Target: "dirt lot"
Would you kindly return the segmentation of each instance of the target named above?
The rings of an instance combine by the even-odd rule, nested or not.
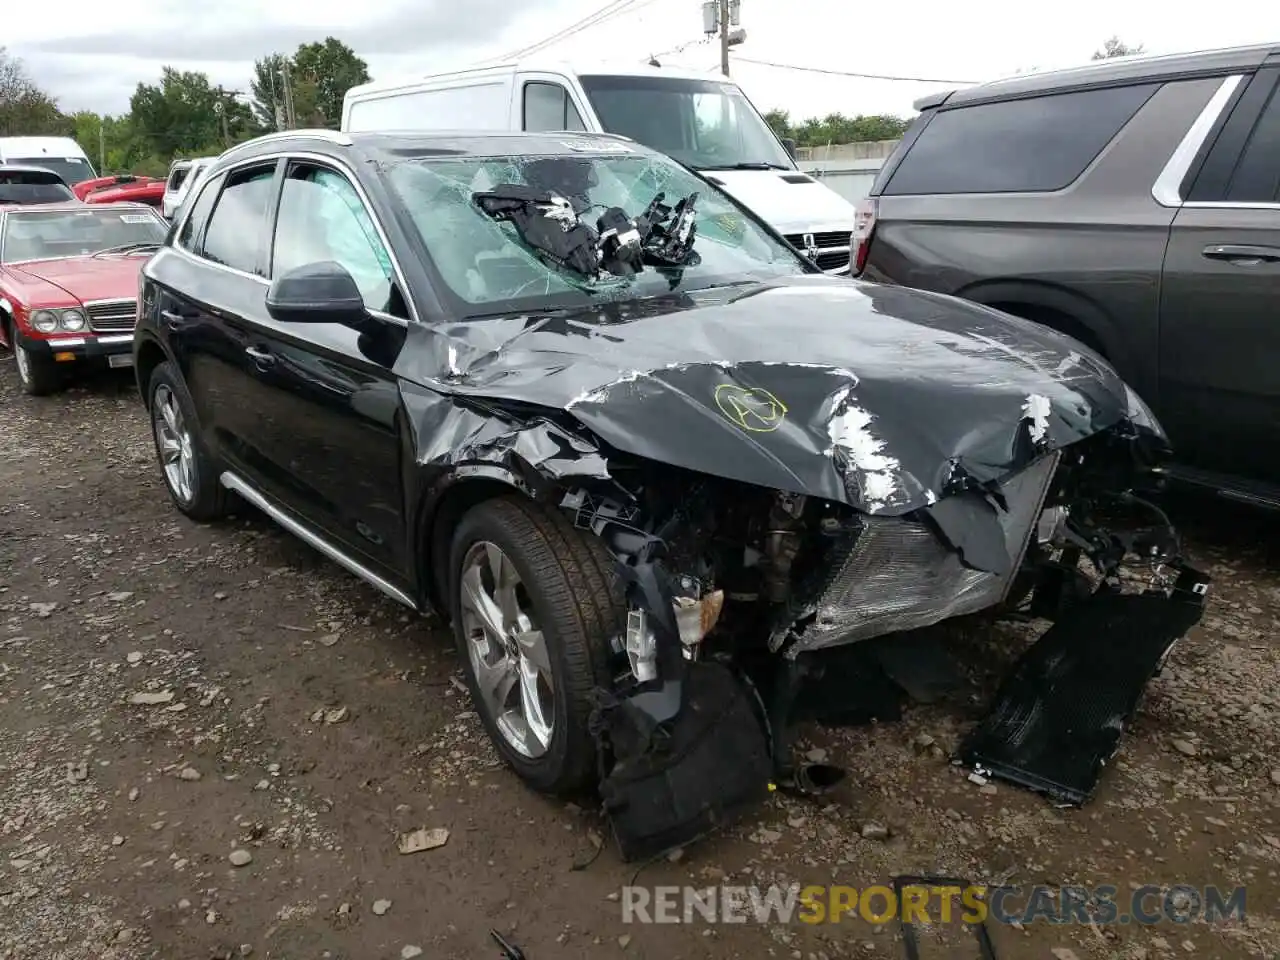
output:
[[[638,873],[597,844],[603,829],[593,813],[536,797],[498,764],[458,683],[451,641],[437,625],[417,620],[256,515],[205,528],[183,520],[165,500],[144,417],[126,377],[105,376],[51,400],[22,397],[8,357],[0,376],[0,958],[301,958],[498,957],[487,930],[503,930],[529,957],[825,958],[901,956],[895,927],[848,919],[837,925],[624,925],[617,891]],[[1176,507],[1197,558],[1216,578],[1211,611],[1156,681],[1096,800],[1083,810],[1060,810],[1014,787],[974,785],[922,736],[950,749],[1025,636],[1005,627],[977,640],[992,656],[967,699],[910,711],[902,724],[806,732],[805,744],[850,767],[851,780],[824,804],[776,797],[740,827],[639,872],[639,885],[788,882],[869,885],[906,871],[1020,884],[1248,885],[1245,923],[1141,926],[1032,925],[995,932],[1002,958],[1274,957],[1280,949],[1280,644],[1280,523],[1245,511],[1197,503]],[[397,835],[422,827],[448,829],[445,846],[404,856]],[[977,956],[937,947],[924,956]]]

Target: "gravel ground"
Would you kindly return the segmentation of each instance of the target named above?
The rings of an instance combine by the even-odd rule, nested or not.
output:
[[[536,797],[499,764],[460,685],[451,642],[439,625],[414,619],[256,514],[205,527],[183,520],[165,500],[144,416],[127,377],[106,374],[52,399],[22,397],[8,357],[0,369],[0,959],[63,958],[495,958],[487,930],[498,927],[532,959],[583,957],[837,958],[902,956],[895,929],[849,918],[837,925],[624,925],[617,891],[638,873],[600,845],[603,827],[593,812]],[[1277,518],[1195,501],[1174,506],[1196,557],[1216,578],[1210,611],[1156,680],[1097,797],[1085,810],[1060,810],[1014,787],[976,785],[944,758],[1026,636],[1008,626],[963,639],[989,656],[962,701],[911,709],[901,724],[805,731],[803,745],[849,767],[850,780],[821,804],[776,796],[739,827],[639,872],[639,885],[790,882],[871,885],[903,871],[1052,885],[1247,884],[1248,920],[1227,925],[1001,927],[994,935],[1002,958],[1274,957],[1280,949],[1280,753],[1278,749],[1280,560]],[[924,956],[977,956],[959,928],[944,929]],[[419,828],[448,831],[444,846],[403,855],[397,838]]]

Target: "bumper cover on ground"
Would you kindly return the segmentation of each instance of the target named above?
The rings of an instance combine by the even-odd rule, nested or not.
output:
[[[1042,792],[1060,801],[1078,806],[1090,799],[1104,765],[1110,760],[1146,685],[1173,644],[1201,619],[1208,578],[1185,567],[1172,594],[1097,594],[1066,612],[1020,659],[1002,683],[991,711],[961,744],[961,759],[1002,779]]]

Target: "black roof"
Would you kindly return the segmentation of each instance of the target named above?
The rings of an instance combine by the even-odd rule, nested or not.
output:
[[[1280,41],[1272,43],[1161,56],[1126,57],[1096,61],[1080,67],[1021,75],[961,89],[944,91],[917,100],[914,105],[918,111],[945,104],[950,107],[1069,91],[1075,89],[1119,85],[1138,82],[1227,75],[1233,72],[1254,70],[1270,58],[1280,58]]]
[[[353,150],[366,160],[393,162],[408,158],[442,157],[561,156],[600,156],[626,154],[654,155],[654,151],[634,141],[617,135],[576,131],[531,133],[470,131],[392,132],[345,134],[329,131],[291,131],[260,137],[237,146],[218,157],[211,168],[265,154],[294,150],[340,156]]]

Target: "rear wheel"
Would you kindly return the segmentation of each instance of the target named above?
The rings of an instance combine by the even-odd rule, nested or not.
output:
[[[220,484],[216,465],[201,441],[196,425],[193,405],[185,385],[171,363],[163,362],[152,371],[147,397],[152,423],[154,441],[166,488],[175,505],[185,514],[195,520],[206,521],[217,519],[227,513],[228,493]]]
[[[455,636],[473,699],[491,738],[507,763],[536,790],[567,795],[592,785],[597,771],[595,742],[588,728],[592,689],[609,681],[610,640],[623,626],[625,609],[610,556],[598,540],[572,526],[562,515],[523,499],[503,497],[481,503],[464,516],[455,533],[451,553],[451,596]]]

